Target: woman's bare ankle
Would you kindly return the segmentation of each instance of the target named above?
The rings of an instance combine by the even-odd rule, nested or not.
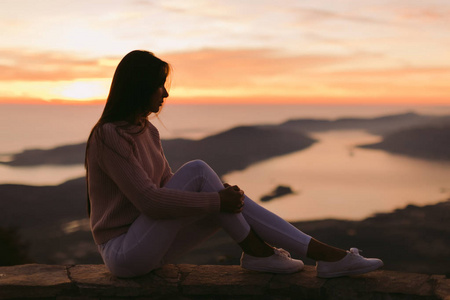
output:
[[[347,255],[347,251],[334,247],[328,245],[314,239],[311,240],[308,246],[307,257],[311,258],[317,261],[325,261],[329,262],[338,261],[345,257]]]
[[[259,257],[268,257],[274,254],[273,247],[272,247],[265,242],[251,230],[250,231],[248,235],[243,241],[239,243],[239,245],[243,251],[245,253],[252,256]]]

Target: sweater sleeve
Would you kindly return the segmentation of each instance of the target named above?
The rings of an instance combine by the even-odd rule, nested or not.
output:
[[[164,153],[159,133],[157,129],[149,122],[148,125],[154,128],[154,130],[152,130],[152,136],[155,140],[159,147],[158,147],[162,157],[164,158],[164,166],[162,174],[161,182],[161,186],[165,186],[169,180],[170,180],[173,175],[173,173],[167,160]]]
[[[172,170],[170,167],[169,163],[166,158],[166,156],[164,153],[164,151],[161,144],[161,141],[159,141],[159,146],[161,150],[161,154],[163,158],[164,156],[164,169],[163,174],[161,180],[161,186],[165,186],[168,181],[172,178],[173,174]]]
[[[100,142],[98,155],[99,165],[102,169],[115,183],[128,200],[140,211],[150,217],[156,219],[166,219],[189,216],[205,213],[214,212],[219,212],[220,208],[220,199],[218,193],[195,192],[183,191],[158,187],[149,177],[135,156],[133,139],[125,133],[117,130],[115,126],[111,124],[105,124],[102,129],[102,142]]]
[[[164,153],[161,149],[162,155],[164,157],[165,163],[163,174],[161,181],[161,186],[165,186],[170,179],[172,178],[173,174],[173,173],[166,158],[165,157]]]

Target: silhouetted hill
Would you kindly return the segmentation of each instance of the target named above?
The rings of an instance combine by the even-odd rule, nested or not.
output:
[[[450,160],[450,124],[449,126],[439,127],[433,127],[415,128],[401,131],[386,135],[381,142],[373,144],[358,146],[362,148],[379,149],[394,153],[427,159],[440,160]]]
[[[67,165],[80,164],[84,163],[85,147],[86,143],[80,143],[78,144],[61,146],[50,149],[31,149],[25,150],[20,153],[14,154],[12,160],[8,162],[0,162],[2,164],[13,166],[24,166],[49,165]]]
[[[86,216],[86,187],[84,178],[81,178],[68,181],[60,185],[54,186],[33,186],[14,184],[6,184],[0,185],[0,193],[1,197],[0,206],[0,226],[7,227],[22,227],[45,226],[84,217]]]
[[[277,127],[268,127],[250,126],[248,127],[237,127],[225,132],[196,141],[179,139],[173,140],[163,140],[162,142],[165,154],[173,170],[175,170],[187,161],[200,158],[205,161],[220,175],[235,170],[241,170],[254,163],[260,161],[273,157],[301,150],[310,146],[316,141],[298,131],[282,129]]]
[[[29,257],[36,262],[59,263],[70,263],[82,257],[88,263],[101,262],[89,231],[79,231],[72,234],[64,234],[63,225],[74,220],[79,220],[87,217],[86,206],[86,187],[84,178],[80,178],[55,186],[32,186],[12,184],[0,185],[0,228],[17,228],[18,232],[25,243],[29,245]]]
[[[446,259],[450,256],[450,199],[434,205],[417,206],[409,205],[404,208],[387,213],[380,213],[361,221],[328,220],[311,222],[304,222],[294,223],[298,227],[304,229],[308,234],[343,248],[355,246],[363,250],[362,256],[375,256],[383,258],[387,269],[410,272],[450,274],[450,260]]]
[[[430,124],[442,124],[450,122],[450,117],[432,116],[421,115],[414,113],[404,113],[406,114],[401,114],[385,116],[373,118],[341,118],[336,120],[314,119],[310,119],[290,120],[280,125],[284,127],[303,130],[307,132],[315,132],[333,130],[340,130],[361,129],[377,135],[414,127],[423,126]]]

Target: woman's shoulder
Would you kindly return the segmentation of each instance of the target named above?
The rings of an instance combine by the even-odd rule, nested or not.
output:
[[[95,132],[96,136],[100,138],[104,143],[109,144],[125,143],[132,144],[134,143],[133,138],[133,134],[134,128],[133,128],[124,122],[110,122],[101,124],[96,128]]]
[[[134,150],[136,144],[131,135],[118,124],[107,122],[109,123],[98,124],[94,130],[92,137],[89,143],[89,147],[93,153],[97,153],[97,157],[101,160],[106,152],[103,151],[113,152],[123,157],[127,158]]]
[[[132,135],[141,133],[147,129],[148,125],[147,123],[142,123],[138,125],[133,124],[123,121],[118,121],[116,122],[110,122],[104,123],[100,125],[101,130],[112,132],[114,132],[120,134]]]
[[[151,132],[159,132],[157,128],[148,120],[146,120],[145,123],[146,128]]]
[[[145,139],[150,137],[159,139],[159,131],[152,123],[145,119],[140,125],[136,125],[121,121],[119,122],[110,122],[102,124],[97,127],[96,134],[108,140],[120,138],[132,143],[137,140],[143,138]]]
[[[152,139],[160,140],[160,135],[159,131],[151,122],[147,120],[146,127],[147,127],[147,131],[149,135]]]

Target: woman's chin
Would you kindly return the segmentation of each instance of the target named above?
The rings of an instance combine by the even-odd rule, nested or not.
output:
[[[161,111],[162,107],[163,106],[160,106],[151,110],[151,113],[157,113]]]

